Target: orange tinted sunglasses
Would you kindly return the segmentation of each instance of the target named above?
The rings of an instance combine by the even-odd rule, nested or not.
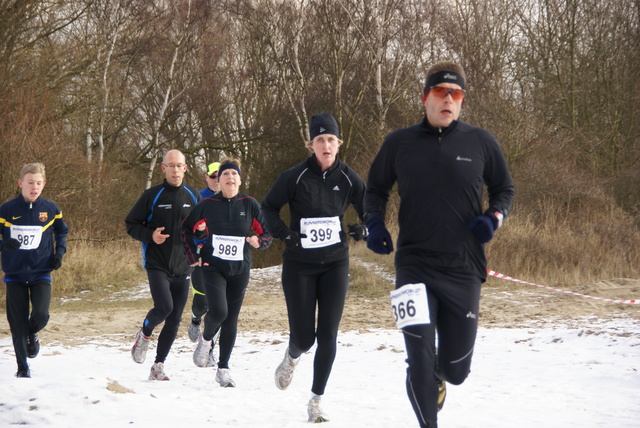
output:
[[[450,94],[453,100],[459,100],[464,98],[466,94],[466,91],[462,89],[457,89],[442,87],[435,86],[431,86],[430,89],[432,93],[436,96],[440,98],[446,98],[446,96]]]

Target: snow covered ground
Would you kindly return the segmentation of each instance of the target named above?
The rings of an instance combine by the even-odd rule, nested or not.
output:
[[[192,362],[193,345],[184,335],[177,340],[166,364],[171,381],[155,382],[146,380],[151,362],[139,365],[132,362],[129,351],[132,337],[110,336],[88,339],[85,345],[74,347],[48,343],[36,359],[31,360],[32,379],[14,378],[15,362],[9,336],[0,339],[0,426],[18,425],[63,427],[178,426],[193,427],[207,425],[231,427],[307,427],[306,404],[310,394],[312,354],[304,355],[289,389],[281,392],[274,385],[273,374],[286,349],[286,337],[268,332],[245,332],[240,335],[230,364],[237,388],[222,388],[215,382],[213,369],[197,368]],[[471,375],[462,386],[449,386],[445,407],[438,417],[440,427],[534,428],[577,427],[638,428],[640,424],[640,322],[621,318],[613,321],[584,320],[584,328],[554,328],[480,329]],[[336,362],[323,401],[323,408],[331,418],[330,427],[409,427],[417,425],[404,389],[405,367],[402,337],[398,331],[373,330],[365,332],[341,332]],[[153,359],[155,347],[152,343],[147,361]]]

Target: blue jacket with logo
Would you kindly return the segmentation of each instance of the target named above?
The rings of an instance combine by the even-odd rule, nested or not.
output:
[[[1,255],[2,269],[5,274],[4,282],[15,281],[27,283],[42,279],[51,279],[50,273],[52,269],[51,265],[54,254],[64,255],[66,251],[66,239],[68,232],[68,228],[62,217],[62,213],[55,203],[41,197],[34,202],[26,202],[25,198],[21,195],[0,205],[0,233],[3,240],[14,238],[21,242],[21,248],[17,250],[3,251]]]
[[[144,191],[127,216],[125,220],[127,231],[134,239],[142,242],[143,260],[144,269],[158,269],[171,275],[178,276],[190,273],[192,269],[187,262],[184,253],[181,236],[182,222],[202,199],[197,190],[187,185],[176,187],[169,184],[165,181],[161,184],[150,188]],[[152,237],[155,229],[161,227],[165,228],[162,233],[170,235],[165,242],[159,245],[154,242]]]

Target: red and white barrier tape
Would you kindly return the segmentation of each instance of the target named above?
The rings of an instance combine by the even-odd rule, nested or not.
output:
[[[529,282],[513,278],[508,276],[491,270],[487,270],[488,274],[497,278],[524,284],[532,285],[538,287],[573,295],[612,303],[629,304],[640,304],[640,299],[624,300],[617,300],[598,297],[583,294],[552,287]]]

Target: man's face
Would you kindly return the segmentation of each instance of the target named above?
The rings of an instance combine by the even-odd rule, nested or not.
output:
[[[182,185],[182,184],[187,167],[185,161],[184,155],[176,151],[170,151],[165,157],[161,166],[165,176],[166,180],[169,184],[177,187]]]
[[[221,187],[218,178],[218,171],[214,171],[211,175],[205,174],[205,179],[207,183],[208,188],[214,192],[217,193],[220,191]]]
[[[454,100],[450,92],[443,97],[439,96],[432,88],[424,102],[427,118],[430,124],[435,127],[446,127],[459,118],[460,113],[464,97]],[[462,88],[458,85],[453,83],[440,83],[435,87],[456,89],[460,90]]]
[[[44,188],[46,183],[41,173],[34,174],[30,173],[25,175],[23,179],[18,179],[18,184],[22,191],[22,195],[26,202],[35,202],[41,194]]]

